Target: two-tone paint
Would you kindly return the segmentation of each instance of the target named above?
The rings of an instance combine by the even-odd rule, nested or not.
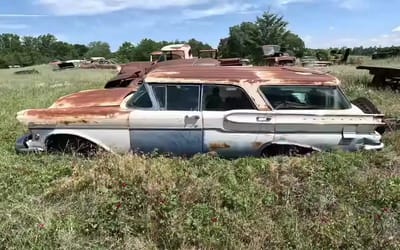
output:
[[[340,148],[347,150],[356,150],[363,149],[370,150],[383,148],[380,135],[374,129],[383,124],[381,114],[365,114],[353,104],[348,110],[274,110],[259,90],[261,85],[295,85],[318,86],[335,86],[339,88],[340,83],[337,78],[317,71],[291,67],[227,67],[211,66],[195,67],[188,65],[172,65],[157,68],[148,73],[142,86],[147,89],[154,107],[146,109],[128,108],[127,103],[137,90],[127,88],[94,90],[80,92],[60,98],[50,108],[25,110],[18,113],[17,118],[20,122],[28,126],[30,134],[19,139],[16,146],[18,151],[46,151],[46,141],[51,136],[62,134],[76,136],[86,139],[111,152],[122,153],[136,151],[148,153],[155,151],[184,155],[214,151],[223,156],[234,157],[252,155],[260,155],[269,145],[294,145],[319,151]],[[200,87],[210,85],[229,85],[240,87],[250,98],[254,106],[251,110],[207,111],[201,109],[194,111],[174,111],[160,110],[150,84],[194,84]],[[203,100],[200,91],[199,100]]]

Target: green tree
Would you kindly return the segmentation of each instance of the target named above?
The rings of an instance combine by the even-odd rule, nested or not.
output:
[[[57,59],[62,60],[67,60],[72,59],[77,57],[77,53],[72,45],[64,42],[58,41],[51,45],[51,49],[52,53],[51,55],[53,58],[57,57]]]
[[[300,58],[303,57],[303,56],[305,52],[305,44],[303,40],[297,35],[291,32],[290,31],[287,35],[285,40],[284,43],[282,43],[283,48],[281,49],[295,56]]]
[[[56,52],[52,49],[54,48],[52,47],[55,42],[57,42],[57,38],[54,35],[50,34],[45,34],[47,35],[42,35],[37,38],[38,40],[38,49],[43,58],[43,60],[48,61],[52,60],[55,56]]]
[[[134,61],[149,61],[151,52],[156,51],[161,49],[162,45],[161,43],[156,42],[151,39],[144,39],[140,41],[140,42],[136,47],[134,55]]]
[[[184,42],[191,46],[193,56],[198,56],[199,49],[200,50],[208,49],[212,49],[212,47],[208,44],[204,43],[193,38],[186,42]]]
[[[262,16],[257,18],[255,22],[244,22],[239,25],[235,25],[229,29],[229,37],[221,40],[219,47],[220,52],[222,57],[238,57],[251,59],[255,64],[259,64],[263,63],[262,45],[279,45],[288,51],[292,51],[295,55],[302,55],[304,51],[304,42],[295,34],[289,31],[287,28],[288,23],[283,18],[283,16],[268,12],[264,12]]]
[[[88,50],[85,56],[88,57],[101,57],[110,58],[112,53],[111,54],[110,46],[108,43],[99,41],[93,41],[95,42],[90,42],[88,45]]]
[[[73,47],[75,51],[78,58],[83,58],[85,56],[89,49],[86,45],[78,44],[74,44]]]
[[[117,52],[116,53],[117,60],[121,63],[124,63],[132,61],[135,59],[135,46],[130,42],[124,42],[119,48]]]

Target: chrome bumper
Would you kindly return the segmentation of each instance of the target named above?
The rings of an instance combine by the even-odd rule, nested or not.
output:
[[[38,142],[34,142],[32,139],[32,134],[26,134],[19,138],[18,138],[15,145],[15,149],[17,153],[36,153],[44,151],[44,150],[41,144],[38,144]]]
[[[380,143],[379,145],[364,145],[362,149],[364,150],[373,151],[373,150],[378,151],[383,149],[384,147],[384,143]]]

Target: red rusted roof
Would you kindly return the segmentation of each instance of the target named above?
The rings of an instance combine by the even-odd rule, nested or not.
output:
[[[339,83],[338,79],[326,73],[299,67],[252,67],[235,66],[231,67],[215,66],[210,66],[196,67],[184,65],[175,65],[177,66],[159,67],[148,73],[145,79],[146,82],[152,82],[197,83],[224,83],[228,84],[241,83],[277,84],[300,84],[323,85],[338,85]]]
[[[105,89],[91,90],[83,91],[75,93],[59,98],[50,108],[67,108],[74,107],[72,108],[85,107],[90,107],[95,106],[99,107],[103,106],[119,106],[124,98],[136,90],[132,88],[117,88],[113,89]]]

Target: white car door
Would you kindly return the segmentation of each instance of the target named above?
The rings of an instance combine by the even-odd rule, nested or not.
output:
[[[159,84],[157,85],[146,85],[149,92],[149,96],[153,101],[152,108],[144,109],[136,108],[131,112],[130,119],[130,126],[131,146],[133,151],[148,153],[156,151],[162,153],[170,153],[176,155],[191,155],[202,152],[203,148],[202,124],[203,124],[200,108],[200,85],[189,85]]]
[[[274,108],[275,136],[275,142],[285,143],[322,149],[328,149],[343,145],[355,138],[357,132],[368,131],[364,126],[360,126],[363,122],[364,118],[355,116],[350,104],[338,88],[334,86],[315,86],[289,85],[287,86],[263,86],[260,88],[270,103]]]
[[[204,150],[209,152],[213,151],[222,156],[229,157],[235,157],[259,155],[262,146],[272,141],[274,136],[274,132],[273,117],[266,112],[255,109],[250,99],[240,87],[227,85],[204,85],[202,102],[204,135]]]

